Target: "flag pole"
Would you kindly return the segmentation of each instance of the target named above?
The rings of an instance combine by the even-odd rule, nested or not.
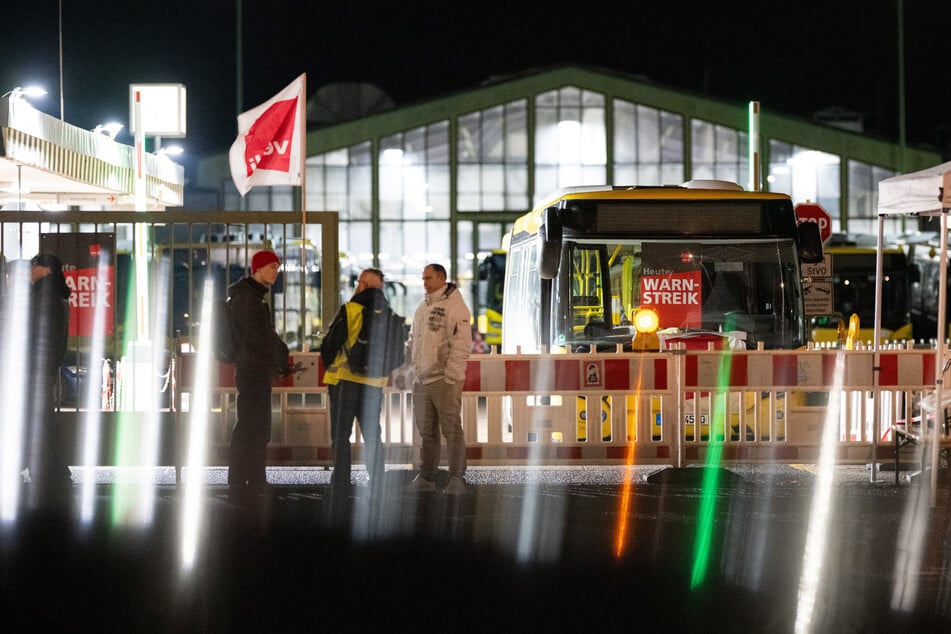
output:
[[[301,199],[302,223],[306,218],[306,160],[307,156],[306,133],[307,82],[307,75],[303,72],[302,79],[301,97],[302,101],[299,109],[298,118],[298,123],[300,138],[300,165],[299,167],[301,175]]]
[[[301,217],[301,243],[300,250],[301,275],[300,286],[301,290],[300,305],[300,343],[302,351],[309,351],[309,340],[305,320],[307,316],[306,301],[307,256],[306,191],[306,165],[307,151],[306,136],[307,76],[305,71],[302,76],[302,84],[298,115],[300,165]]]

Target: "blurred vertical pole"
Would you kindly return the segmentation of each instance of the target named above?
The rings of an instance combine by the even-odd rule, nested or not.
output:
[[[126,383],[133,388],[125,392],[131,400],[125,401],[126,408],[138,411],[146,411],[148,402],[152,360],[150,324],[148,258],[149,252],[148,235],[149,227],[145,221],[134,223],[134,248],[133,263],[136,303],[135,307],[136,335],[131,347],[127,349],[132,351],[131,383]],[[148,212],[148,198],[146,172],[145,132],[142,111],[142,91],[134,90],[133,112],[135,163],[135,176],[134,189],[135,211],[140,212]]]
[[[307,89],[307,76],[305,71],[303,75],[303,83],[298,104],[298,137],[300,145],[300,168],[301,214],[300,279],[300,305],[298,325],[300,334],[298,340],[302,351],[309,351],[309,344],[307,340],[307,330],[305,322],[307,318],[307,219],[306,186],[307,131],[306,127]]]
[[[897,19],[898,37],[897,42],[898,52],[898,127],[900,154],[900,165],[902,174],[907,172],[906,157],[906,124],[905,101],[904,44],[903,9],[903,0],[897,0]]]
[[[749,104],[749,121],[748,125],[749,129],[748,135],[749,139],[749,174],[748,191],[762,191],[760,133],[760,105],[758,101],[751,101]]]
[[[60,120],[64,122],[64,97],[63,66],[63,37],[62,14],[62,0],[59,0],[58,4],[59,20],[59,31],[58,35],[59,53],[59,87],[60,109]]]
[[[243,110],[243,4],[242,0],[236,0],[236,83],[235,87],[236,95],[236,120]],[[239,195],[239,210],[244,212],[247,208],[245,197]]]
[[[243,106],[243,64],[242,60],[243,56],[243,19],[242,0],[236,0],[236,83],[235,87],[236,91],[236,117],[241,114]]]
[[[147,234],[147,225],[143,222],[135,224],[135,251],[134,255],[136,282],[137,340],[147,342],[149,335],[148,304],[148,278],[146,260],[148,255]],[[141,90],[136,90],[134,94],[133,114],[134,118],[135,168],[134,198],[136,212],[147,212],[147,187],[145,171],[146,154],[145,149],[145,136],[142,115]]]

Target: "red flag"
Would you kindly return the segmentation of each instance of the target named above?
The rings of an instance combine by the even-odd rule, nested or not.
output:
[[[306,75],[302,75],[265,103],[238,116],[238,136],[229,153],[229,161],[233,180],[238,191],[243,197],[253,186],[298,185],[302,183],[301,165],[302,139],[304,132],[299,125],[301,109],[305,98],[303,90]]]

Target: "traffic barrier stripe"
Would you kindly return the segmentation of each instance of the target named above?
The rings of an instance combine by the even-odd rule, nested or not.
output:
[[[688,352],[685,359],[684,387],[692,390],[724,388],[756,388],[824,387],[839,385],[843,389],[869,389],[875,386],[874,352],[870,351],[828,351],[783,352]],[[935,385],[935,352],[931,351],[880,351],[878,387],[897,388],[901,387],[916,388]],[[841,368],[841,379],[836,377]]]
[[[650,353],[641,355],[591,354],[523,355],[472,355],[467,364],[464,391],[484,393],[526,393],[602,391],[627,392],[640,390],[665,391],[670,387],[668,377],[676,357],[668,353]],[[842,389],[869,389],[875,386],[874,351],[736,351],[732,352],[687,350],[684,356],[683,389],[694,391],[722,388],[803,388],[841,385]],[[885,388],[918,388],[935,386],[935,351],[900,350],[879,352],[878,386]],[[299,363],[303,370],[275,380],[274,388],[318,389],[326,387],[323,381],[324,369],[318,353],[292,353],[291,364]],[[177,385],[186,391],[191,384],[195,354],[180,355],[177,367]],[[234,388],[233,366],[218,366],[217,388]],[[842,381],[835,379],[841,365]]]
[[[486,356],[473,356],[468,363],[465,390],[479,392],[518,393],[571,392],[587,390],[632,391],[639,389],[658,390],[667,390],[668,358],[632,358],[615,356],[606,358],[583,355],[554,355],[530,359]]]

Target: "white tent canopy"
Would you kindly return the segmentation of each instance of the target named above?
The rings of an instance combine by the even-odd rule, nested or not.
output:
[[[939,213],[941,208],[940,199],[943,177],[951,171],[951,161],[921,171],[900,175],[879,182],[878,215],[910,214],[931,212],[935,214]]]
[[[877,281],[875,305],[875,334],[873,345],[876,352],[875,368],[879,366],[877,355],[881,328],[881,282],[883,275],[883,235],[885,217],[892,215],[924,215],[940,217],[940,243],[939,286],[935,404],[943,403],[943,379],[947,349],[945,343],[947,287],[948,237],[948,214],[951,210],[951,161],[933,167],[883,180],[879,184],[877,270]],[[935,410],[931,454],[931,506],[935,505],[935,491],[937,483],[937,465],[939,441],[943,419],[939,406]],[[923,415],[922,435],[928,434],[926,420]],[[879,378],[876,371],[875,381]],[[878,410],[876,403],[876,418]]]

